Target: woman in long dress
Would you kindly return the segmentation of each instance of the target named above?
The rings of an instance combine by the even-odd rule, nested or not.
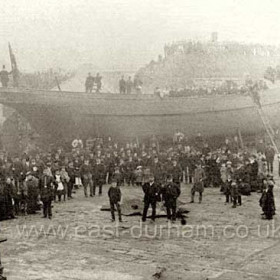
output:
[[[262,208],[265,220],[266,219],[271,220],[275,214],[276,209],[275,208],[275,204],[273,190],[274,185],[272,181],[269,181],[268,184],[267,188],[264,190],[260,199],[260,205]]]

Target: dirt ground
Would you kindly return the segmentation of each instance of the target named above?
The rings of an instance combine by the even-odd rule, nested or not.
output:
[[[54,215],[52,220],[42,219],[41,213],[35,215],[2,222],[0,234],[8,238],[7,242],[1,244],[2,262],[5,269],[4,273],[8,280],[41,280],[46,279],[109,280],[186,279],[197,280],[206,279],[237,280],[250,279],[279,279],[280,273],[280,224],[278,215],[271,221],[261,220],[261,210],[258,204],[260,194],[254,193],[250,196],[243,198],[243,205],[235,209],[228,205],[224,204],[225,199],[218,189],[205,189],[203,203],[188,204],[187,225],[183,227],[179,220],[174,224],[167,223],[166,218],[160,218],[153,224],[149,221],[142,225],[140,221],[141,216],[125,217],[123,223],[119,224],[110,222],[110,212],[100,211],[101,206],[107,202],[107,192],[108,186],[105,186],[103,197],[84,198],[82,190],[78,190],[73,200],[55,204],[53,209]],[[124,197],[142,197],[142,189],[134,187],[122,187]],[[182,184],[182,191],[181,200],[189,202],[190,198],[190,186]],[[276,208],[279,209],[279,188],[275,186]]]

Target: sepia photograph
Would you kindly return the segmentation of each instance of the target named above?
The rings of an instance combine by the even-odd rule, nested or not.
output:
[[[0,0],[0,259],[0,280],[280,280],[280,198],[280,23],[280,2],[275,0],[15,0]]]

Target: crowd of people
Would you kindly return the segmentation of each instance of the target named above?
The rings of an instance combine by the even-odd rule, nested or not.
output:
[[[276,81],[280,79],[280,65],[278,65],[274,68],[272,67],[268,67],[265,72],[264,77],[266,79],[270,81],[274,84]]]
[[[159,87],[155,88],[154,94],[162,96],[179,97],[195,96],[224,95],[237,94],[242,95],[246,95],[250,92],[255,91],[262,91],[268,89],[268,87],[265,81],[261,80],[253,82],[252,80],[248,80],[245,84],[238,84],[236,81],[228,80],[218,84],[213,83],[205,85],[196,83],[193,83],[183,88],[173,89],[175,88],[166,88],[162,90]]]
[[[278,56],[280,52],[278,47],[270,46],[266,45],[252,44],[243,44],[235,42],[223,42],[217,43],[217,38],[211,38],[212,40],[208,42],[189,40],[185,41],[174,42],[170,44],[166,44],[164,47],[164,53],[165,57],[173,56],[177,54],[185,54],[185,55],[196,52],[203,53],[216,53],[214,52],[223,53],[230,53],[248,56],[252,55],[257,56]]]
[[[174,89],[173,87],[167,87],[163,89],[157,86],[154,90],[154,94],[162,98],[166,96],[175,97],[179,97],[217,95],[228,95],[233,94],[246,95],[255,91],[262,91],[268,89],[266,82],[262,80],[255,81],[248,79],[242,84],[239,82],[231,80],[219,81],[205,81],[207,80],[199,81],[190,81],[188,86],[186,86],[183,88]],[[143,83],[140,78],[136,75],[133,80],[131,76],[125,79],[124,74],[119,81],[119,94],[137,94],[142,93],[142,89]],[[96,77],[93,77],[89,72],[85,84],[85,89],[87,93],[91,93],[94,91],[99,94],[101,89],[102,84],[101,81],[102,77],[101,77],[98,72]]]
[[[192,142],[186,141],[183,134],[178,132],[174,137],[173,142],[168,144],[161,144],[154,137],[148,144],[128,143],[121,145],[110,138],[106,141],[100,138],[89,141],[84,145],[82,140],[77,140],[70,151],[59,148],[49,153],[42,151],[28,155],[10,157],[2,152],[0,156],[0,173],[1,177],[0,190],[0,219],[6,219],[13,218],[18,215],[34,214],[43,207],[43,217],[52,218],[52,201],[59,203],[73,198],[73,194],[81,187],[85,197],[92,197],[103,194],[103,185],[110,184],[109,194],[113,220],[115,219],[114,208],[116,204],[121,222],[121,211],[119,202],[121,198],[121,187],[125,185],[136,187],[143,187],[144,195],[144,210],[142,220],[146,221],[147,209],[152,206],[152,220],[155,220],[157,201],[163,200],[167,208],[168,218],[174,221],[176,217],[176,201],[180,194],[182,182],[192,185],[190,202],[194,203],[195,193],[199,193],[199,203],[201,203],[204,187],[215,187],[225,194],[225,203],[231,204],[234,208],[242,203],[241,195],[248,195],[254,190],[262,193],[260,204],[264,212],[264,217],[271,219],[275,213],[275,208],[273,196],[273,162],[275,155],[273,147],[260,141],[256,147],[256,152],[250,152],[241,146],[237,136],[231,141],[227,138],[224,143],[218,147],[211,147],[199,133]]]

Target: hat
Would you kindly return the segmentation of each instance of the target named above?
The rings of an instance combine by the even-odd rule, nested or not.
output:
[[[117,183],[117,179],[114,177],[112,177],[111,183]]]
[[[268,185],[273,186],[274,186],[274,182],[272,180],[268,180],[267,184],[268,182]]]
[[[32,175],[31,171],[28,171],[26,174],[26,176],[31,175]]]
[[[167,176],[167,180],[169,180],[173,178],[171,174],[168,174]]]

